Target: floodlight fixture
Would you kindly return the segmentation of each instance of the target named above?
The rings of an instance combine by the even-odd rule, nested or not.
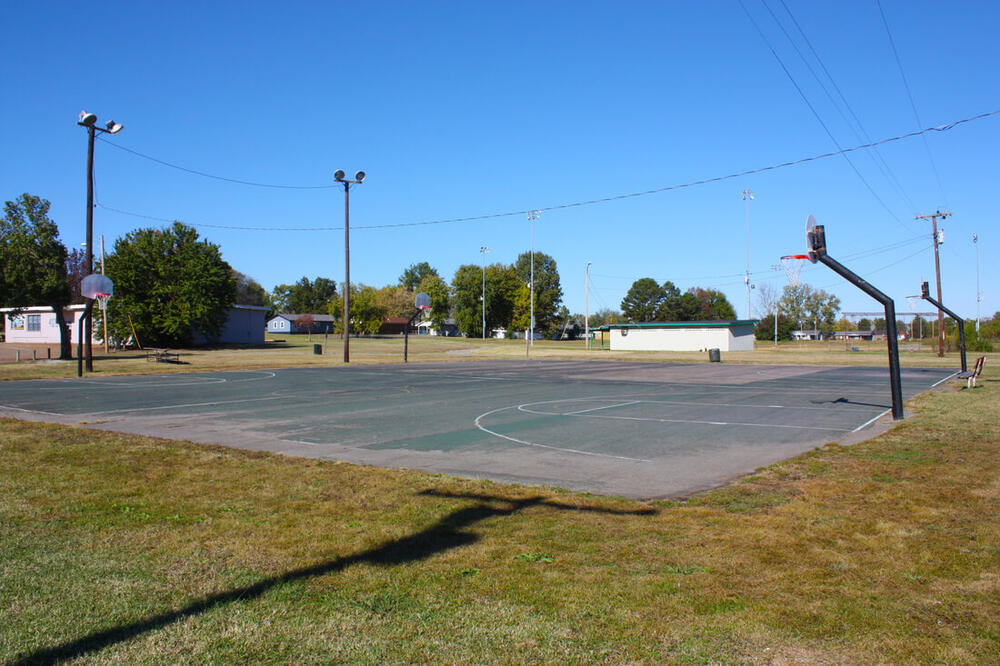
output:
[[[345,172],[339,169],[335,172],[334,177],[336,181],[341,182],[344,180],[345,176]]]
[[[110,120],[105,124],[106,132],[112,134],[117,134],[123,129],[123,125],[121,123],[117,123],[113,120]]]
[[[93,127],[97,120],[97,116],[94,114],[84,110],[79,113],[78,119],[78,124],[84,126],[89,127]]]
[[[355,180],[359,183],[360,183],[365,179],[366,175],[364,171],[358,171],[355,175]]]

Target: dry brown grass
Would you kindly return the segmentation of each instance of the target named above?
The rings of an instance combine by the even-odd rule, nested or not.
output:
[[[340,338],[315,336],[310,341],[303,335],[270,339],[263,347],[198,348],[179,351],[179,363],[160,363],[148,361],[144,351],[113,352],[107,355],[95,347],[95,372],[100,375],[112,375],[207,371],[231,371],[287,367],[343,365],[343,344]],[[843,342],[822,342],[783,343],[776,348],[768,343],[758,342],[756,351],[722,353],[723,362],[731,363],[886,366],[887,358],[884,343],[865,343],[860,352],[852,352]],[[412,362],[449,362],[499,359],[518,360],[527,358],[524,340],[487,340],[410,336],[408,359]],[[704,363],[709,361],[705,352],[636,352],[587,350],[582,341],[537,341],[530,352],[530,358],[535,359]],[[399,338],[359,338],[350,340],[351,364],[401,363],[403,359],[403,339]],[[0,380],[69,377],[77,376],[76,360],[0,363]],[[917,351],[902,351],[900,357],[902,366],[939,367],[958,367],[958,353],[951,352],[941,359],[929,347]],[[323,344],[324,354],[313,355],[313,344]]]
[[[94,662],[435,663],[997,663],[1000,657],[1000,379],[988,365],[981,388],[924,394],[910,404],[915,416],[880,437],[852,447],[829,446],[768,468],[727,487],[679,501],[646,503],[271,455],[6,420],[0,426],[0,661],[67,655]]]

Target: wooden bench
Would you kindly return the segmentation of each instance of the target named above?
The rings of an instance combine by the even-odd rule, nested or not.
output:
[[[150,348],[146,350],[146,361],[167,362],[179,362],[179,352],[172,352],[167,349],[157,348]]]
[[[962,379],[967,379],[967,388],[970,389],[976,387],[976,380],[981,373],[986,359],[985,355],[977,358],[972,371],[961,372],[957,373],[956,377]]]

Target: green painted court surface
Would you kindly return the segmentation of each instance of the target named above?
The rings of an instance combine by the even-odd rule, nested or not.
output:
[[[828,442],[858,440],[890,406],[889,377],[885,368],[543,361],[498,362],[277,369],[266,371],[129,376],[0,383],[0,414],[127,432],[305,456],[533,484],[548,484],[579,490],[641,498],[675,496],[709,487]],[[902,384],[906,398],[929,389],[954,374],[946,369],[903,369]]]

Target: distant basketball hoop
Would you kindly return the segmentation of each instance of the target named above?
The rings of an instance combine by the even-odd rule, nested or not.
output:
[[[418,310],[426,310],[431,309],[431,301],[428,293],[421,292],[416,294],[415,301],[415,305]]]
[[[810,259],[809,255],[800,254],[796,255],[787,255],[780,258],[781,264],[785,272],[788,282],[792,286],[798,286],[800,283],[800,275],[802,267],[805,261]]]
[[[80,287],[81,293],[85,298],[99,300],[103,297],[105,303],[107,298],[113,295],[114,291],[113,281],[103,274],[95,273],[82,278]]]

